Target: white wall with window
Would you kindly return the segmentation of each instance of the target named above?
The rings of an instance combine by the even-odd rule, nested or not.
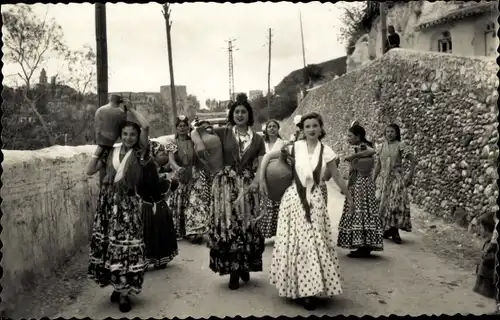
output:
[[[414,49],[424,51],[442,52],[456,55],[469,56],[495,56],[498,45],[498,37],[495,35],[498,30],[498,25],[495,21],[491,19],[491,14],[480,15],[434,26],[420,31],[417,36]]]
[[[498,30],[498,24],[496,23],[496,19],[484,19],[477,22],[475,26],[475,31],[473,44],[474,48],[474,54],[478,56],[498,56],[497,49],[499,45],[499,42],[497,34]]]

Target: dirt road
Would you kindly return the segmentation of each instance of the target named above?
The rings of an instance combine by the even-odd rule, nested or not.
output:
[[[298,306],[279,297],[275,288],[269,283],[268,274],[272,251],[272,243],[266,247],[264,272],[252,274],[252,280],[234,293],[227,288],[227,277],[219,277],[208,269],[208,250],[205,245],[196,245],[180,242],[180,255],[164,270],[147,272],[142,294],[134,299],[135,304],[131,312],[124,314],[108,301],[112,288],[101,289],[86,278],[82,292],[73,298],[71,303],[53,314],[45,314],[51,317],[89,317],[95,319],[127,317],[155,318],[227,316],[256,316],[337,315],[404,315],[469,313],[477,315],[492,312],[493,302],[470,291],[475,280],[471,270],[464,270],[453,261],[448,261],[439,257],[426,246],[422,233],[416,231],[410,234],[402,233],[404,243],[400,246],[386,240],[385,250],[372,259],[359,260],[346,257],[347,251],[339,249],[344,294],[313,312],[309,312]],[[336,230],[344,198],[335,188],[329,187],[329,210]],[[41,317],[38,314],[25,316]]]

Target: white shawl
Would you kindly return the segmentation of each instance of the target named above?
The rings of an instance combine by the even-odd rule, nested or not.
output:
[[[116,183],[123,179],[125,168],[129,158],[133,151],[132,149],[128,150],[121,162],[120,161],[120,152],[121,146],[118,146],[114,148],[113,153],[112,163],[116,173],[114,180],[115,184]]]
[[[321,143],[319,141],[317,144],[312,155],[309,155],[307,146],[307,142],[304,140],[295,142],[295,167],[297,175],[301,183],[306,189],[306,198],[309,203],[312,196],[312,188],[314,185],[314,181],[313,172],[318,164],[321,147]]]
[[[309,156],[306,140],[299,140],[294,143],[295,149],[295,168],[297,176],[302,184],[306,189],[306,198],[309,203],[312,196],[312,188],[314,185],[314,178],[313,173],[317,166],[318,165],[322,142],[318,142],[313,153]],[[338,157],[330,147],[323,145],[323,154],[321,171],[320,176],[322,178],[326,169],[326,165]]]

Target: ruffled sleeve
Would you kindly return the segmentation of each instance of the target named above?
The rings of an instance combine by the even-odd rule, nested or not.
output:
[[[338,158],[337,154],[328,146],[324,145],[323,156],[323,160],[325,164],[329,163],[334,160]]]
[[[174,154],[178,151],[178,147],[177,146],[174,142],[170,141],[168,141],[164,143],[165,152],[170,153],[174,153]]]
[[[160,143],[161,142],[154,141],[150,141],[149,144],[149,151],[151,156],[154,157],[158,156],[159,155],[167,153],[165,146]]]

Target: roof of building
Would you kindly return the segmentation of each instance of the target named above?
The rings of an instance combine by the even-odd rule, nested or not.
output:
[[[440,18],[422,22],[414,29],[421,30],[442,24],[453,21],[462,19],[468,17],[479,15],[491,11],[499,4],[495,1],[485,3],[481,3],[462,8],[456,9],[441,17]]]

